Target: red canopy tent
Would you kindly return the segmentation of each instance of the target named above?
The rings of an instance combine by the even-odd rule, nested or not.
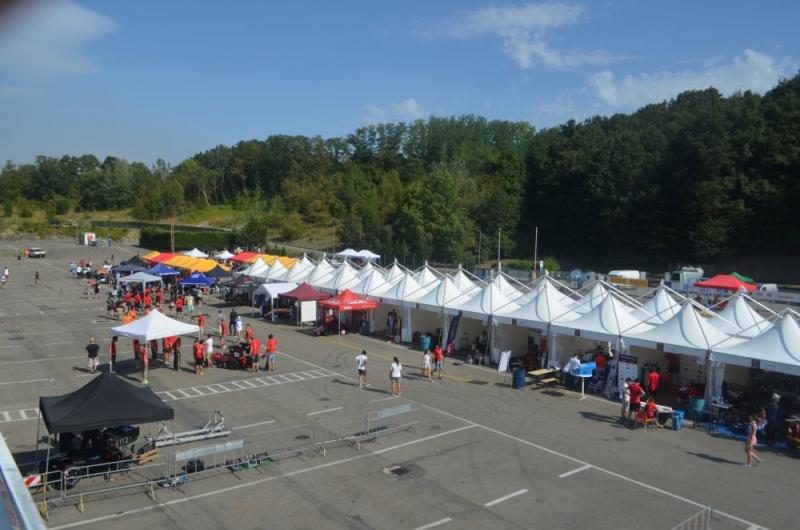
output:
[[[161,253],[148,261],[155,263],[162,263],[171,259],[177,256],[179,254],[169,253]]]
[[[252,252],[239,252],[229,260],[242,263],[248,262],[258,255],[258,253]]]
[[[332,295],[319,291],[307,283],[303,282],[294,289],[285,293],[281,293],[277,296],[282,299],[296,300],[299,301],[312,301],[328,299]]]
[[[748,292],[753,292],[757,290],[756,286],[752,284],[744,282],[732,275],[717,275],[707,280],[701,281],[694,283],[694,287],[725,290],[734,291],[745,290]]]
[[[356,311],[374,309],[380,305],[377,302],[363,298],[348,289],[336,296],[320,302],[321,306],[338,310],[339,311]]]
[[[338,295],[318,303],[323,307],[334,309],[338,311],[340,317],[342,312],[368,310],[377,308],[380,305],[377,302],[363,298],[348,289]],[[341,318],[338,318],[337,323],[339,330],[341,336]]]

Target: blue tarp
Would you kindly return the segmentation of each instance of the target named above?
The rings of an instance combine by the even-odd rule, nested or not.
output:
[[[166,265],[160,263],[143,272],[145,272],[152,275],[161,277],[168,276],[175,276],[180,275],[180,272]]]
[[[214,278],[210,278],[201,273],[194,273],[189,276],[178,281],[178,284],[183,285],[187,285],[200,286],[207,287],[212,285],[217,282]]]

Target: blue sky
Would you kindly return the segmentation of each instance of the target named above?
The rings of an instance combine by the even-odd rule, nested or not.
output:
[[[569,2],[391,1],[166,1],[109,2],[82,0],[33,0],[24,8],[5,12],[0,24],[0,158],[28,163],[37,155],[83,154],[114,155],[151,164],[160,157],[174,164],[212,146],[281,133],[340,137],[365,124],[474,113],[491,119],[528,120],[538,129],[566,121],[635,110],[645,104],[671,98],[683,90],[715,86],[725,94],[747,89],[762,93],[800,69],[800,39],[796,39],[800,2],[735,0],[650,2],[631,0]]]

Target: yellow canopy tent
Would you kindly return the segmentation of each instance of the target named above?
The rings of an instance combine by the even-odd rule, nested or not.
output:
[[[160,252],[156,251],[152,251],[140,257],[145,260],[150,261],[161,254]]]

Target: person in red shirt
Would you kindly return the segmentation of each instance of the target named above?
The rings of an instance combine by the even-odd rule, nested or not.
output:
[[[203,335],[206,322],[206,316],[204,313],[200,313],[197,317],[197,324],[199,327],[199,338],[202,338]]]
[[[204,346],[200,343],[199,339],[195,339],[193,343],[192,348],[193,356],[195,364],[195,371],[196,375],[203,375],[204,354],[203,350]]]
[[[594,360],[596,364],[596,372],[597,376],[600,381],[604,381],[607,362],[606,358],[602,351],[598,351],[595,356]]]
[[[641,386],[639,379],[637,379],[629,385],[630,401],[628,419],[632,420],[635,414],[640,410],[641,406],[641,400],[644,394],[644,391]]]
[[[143,299],[143,303],[146,308],[148,307],[152,307],[152,299],[149,293],[150,292],[146,292]]]
[[[647,385],[649,394],[654,395],[658,391],[660,384],[661,377],[658,371],[654,369],[650,369],[647,378]]]
[[[249,339],[250,349],[251,371],[257,374],[259,366],[259,355],[261,347],[261,342],[253,336]]]
[[[185,301],[183,296],[179,296],[175,302],[176,313],[176,317],[177,319],[181,319],[182,318],[184,303],[185,305]]]
[[[137,312],[141,309],[141,305],[142,301],[140,294],[136,292],[133,298],[134,306]]]
[[[251,324],[247,323],[245,329],[245,341],[249,341],[253,338],[254,334]]]
[[[647,401],[645,405],[645,414],[648,419],[656,418],[657,411],[657,407],[654,400],[651,396]]]
[[[155,297],[155,301],[157,309],[158,307],[159,309],[161,305],[163,300],[163,294],[162,292],[159,288],[156,292]]]
[[[268,371],[273,372],[276,370],[275,366],[278,343],[276,338],[271,333],[268,338],[266,349],[267,351],[267,362],[266,367]]]
[[[438,378],[442,380],[442,375],[444,360],[444,352],[440,344],[438,344],[433,348],[433,353],[435,366],[435,370],[438,374]]]

